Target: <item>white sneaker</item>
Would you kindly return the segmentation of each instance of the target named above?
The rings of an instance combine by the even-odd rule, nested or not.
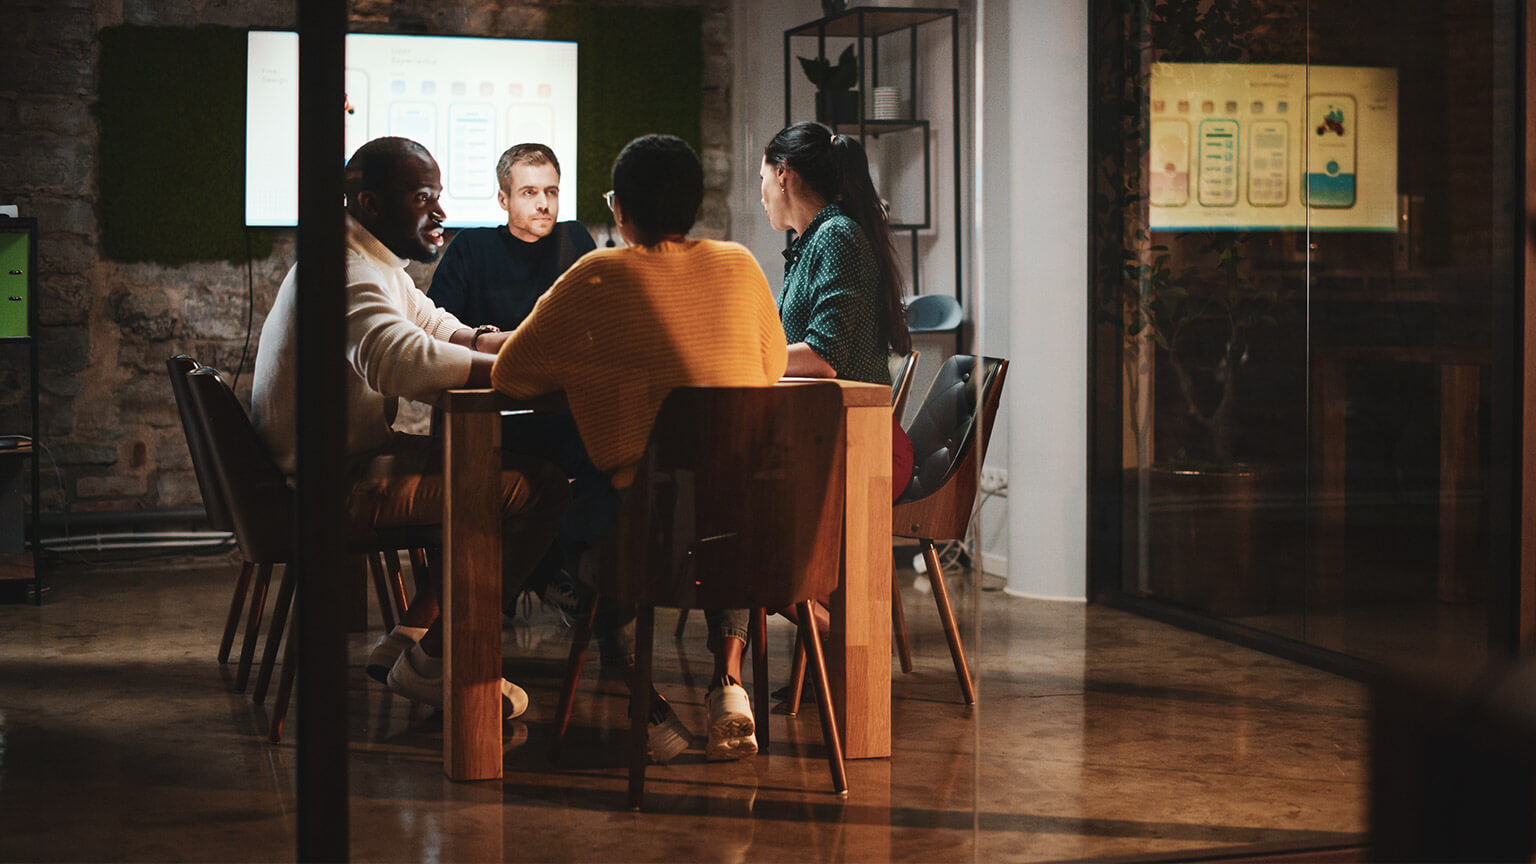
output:
[[[388,674],[400,655],[419,642],[426,632],[427,628],[398,625],[382,636],[372,649],[366,661],[365,670],[368,675],[380,683],[387,683]]]
[[[712,761],[735,760],[753,756],[757,751],[754,721],[749,699],[743,687],[730,678],[725,683],[709,691],[706,698],[710,718],[706,751],[706,758]]]
[[[653,705],[648,722],[648,754],[653,763],[664,764],[691,746],[692,734],[665,700],[658,697],[657,704]]]
[[[430,658],[418,643],[402,653],[391,668],[387,677],[387,683],[392,691],[407,698],[441,709],[443,702],[443,675],[441,658]],[[529,698],[523,689],[503,678],[501,682],[502,707],[504,719],[513,719],[523,714],[528,707]]]

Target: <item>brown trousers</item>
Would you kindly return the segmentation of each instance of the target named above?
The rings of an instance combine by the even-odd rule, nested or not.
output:
[[[354,531],[364,534],[379,529],[442,524],[445,489],[441,440],[401,433],[387,450],[357,458],[352,464],[352,483],[348,498],[349,519]],[[534,567],[539,563],[556,534],[558,525],[571,497],[565,474],[553,465],[536,458],[503,453],[501,469],[502,485],[503,560],[502,573],[504,597],[513,597]]]

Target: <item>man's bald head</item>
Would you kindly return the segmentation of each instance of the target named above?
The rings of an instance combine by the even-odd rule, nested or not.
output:
[[[426,262],[434,260],[444,243],[442,224],[446,217],[440,203],[442,189],[439,168],[429,152],[418,143],[405,138],[386,137],[369,141],[357,150],[347,164],[345,174],[346,205],[348,213],[390,250],[402,258]]]
[[[410,139],[399,137],[382,137],[368,141],[357,150],[345,166],[344,189],[349,207],[355,205],[357,194],[363,191],[382,191],[396,184],[403,163],[409,160],[425,160],[435,164],[435,160],[424,146]]]

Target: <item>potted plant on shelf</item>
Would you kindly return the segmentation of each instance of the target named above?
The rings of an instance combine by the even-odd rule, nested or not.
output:
[[[835,128],[839,123],[856,123],[859,118],[858,92],[854,89],[859,80],[858,62],[853,46],[849,45],[841,53],[835,66],[824,55],[813,58],[798,57],[806,76],[817,89],[815,100],[817,121]]]

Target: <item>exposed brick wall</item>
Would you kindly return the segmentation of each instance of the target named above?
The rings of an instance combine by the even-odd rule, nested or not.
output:
[[[282,276],[295,258],[292,232],[279,232],[272,256],[251,263],[253,296],[248,304],[246,266],[213,261],[176,267],[106,261],[100,253],[96,190],[97,125],[90,108],[96,97],[97,32],[118,24],[188,27],[200,25],[294,27],[294,0],[18,0],[0,6],[0,203],[14,203],[40,221],[38,306],[42,437],[53,460],[44,459],[43,505],[46,512],[181,508],[201,503],[164,369],[165,357],[182,351],[231,374],[241,362],[250,307],[252,335],[237,388],[247,400],[256,338]],[[730,32],[729,0],[655,0],[644,5],[701,9],[704,13],[703,156],[707,190],[698,236],[728,236]],[[546,3],[353,0],[352,26],[364,31],[537,38],[543,36]],[[0,344],[0,434],[27,430],[27,374],[24,348]],[[411,273],[425,288],[431,267],[412,264]],[[167,166],[166,195],[175,195],[174,166]],[[155,201],[145,201],[142,218],[155,219]],[[585,5],[635,5],[601,0]],[[55,460],[62,482],[52,481]]]

